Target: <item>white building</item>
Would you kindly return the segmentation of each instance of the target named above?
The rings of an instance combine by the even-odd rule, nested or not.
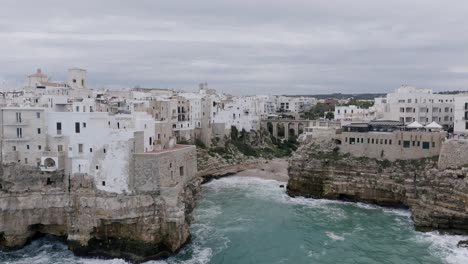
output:
[[[454,110],[454,132],[455,134],[459,134],[468,135],[468,95],[467,96],[466,94],[455,97]]]
[[[385,98],[379,98],[375,100],[375,108],[380,112],[376,115],[383,118],[383,119],[400,121],[407,124],[417,121],[424,125],[428,124],[434,121],[446,128],[453,127],[454,117],[453,109],[454,107],[454,95],[436,94],[435,95],[431,89],[422,89],[409,86],[402,86],[393,93],[389,93]]]
[[[374,107],[371,107],[367,109],[363,108],[359,108],[358,106],[354,105],[350,105],[348,106],[336,106],[335,108],[334,115],[334,119],[340,121],[367,121],[374,120],[376,117],[376,112]]]

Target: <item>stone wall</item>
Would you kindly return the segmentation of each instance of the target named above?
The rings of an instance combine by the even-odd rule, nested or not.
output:
[[[63,171],[51,172],[43,172],[38,169],[38,167],[29,165],[22,165],[15,163],[11,163],[1,167],[3,172],[0,176],[0,183],[1,187],[0,189],[6,192],[40,191],[47,191],[53,189],[65,190],[68,185],[67,177],[64,175]]]
[[[341,140],[340,152],[347,153],[357,157],[364,157],[380,159],[386,159],[393,161],[400,159],[418,159],[432,157],[439,155],[442,143],[446,136],[446,132],[404,131],[397,131],[393,132],[369,132],[365,133],[353,132],[344,132],[336,137]]]
[[[138,153],[133,155],[134,159],[133,188],[136,192],[141,192],[159,190],[162,188],[169,188],[184,185],[195,176],[197,171],[196,152],[195,146],[181,145],[177,145],[177,148],[147,153]]]
[[[441,152],[439,158],[438,166],[440,169],[453,168],[460,167],[468,165],[468,140],[461,139],[455,140],[457,139],[451,139],[446,141],[442,145]]]

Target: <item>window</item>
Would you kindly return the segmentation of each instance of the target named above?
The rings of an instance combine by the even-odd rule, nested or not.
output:
[[[37,128],[37,133],[40,134],[41,134],[41,128]]]
[[[76,112],[79,112],[79,106],[76,106]]]
[[[62,152],[63,150],[63,145],[58,145],[57,148],[58,152]]]
[[[79,153],[83,153],[83,144],[78,144],[78,151]]]
[[[405,141],[407,140],[403,141],[403,147],[405,148],[409,148],[410,146],[410,141]]]
[[[80,123],[79,122],[75,122],[75,133],[80,133]]]
[[[390,138],[389,142],[389,145],[392,145],[392,140]]]
[[[182,166],[179,168],[180,176],[184,176],[184,167]]]
[[[422,144],[422,148],[425,149],[429,149],[430,147],[429,142],[423,142]]]
[[[17,112],[16,115],[16,119],[17,123],[21,123],[22,122],[21,113],[22,112]]]
[[[26,149],[29,150],[30,149],[30,145],[26,145]]]
[[[435,148],[435,142],[432,142],[432,148]]]
[[[15,151],[16,151],[16,146],[12,146],[12,150]]]
[[[104,153],[106,153],[106,149],[104,147],[103,152]]]
[[[90,153],[94,152],[93,151],[92,147],[91,149],[90,147]]]
[[[62,133],[62,126],[61,122],[57,122],[56,125],[57,135],[61,135]]]
[[[373,145],[374,143],[374,139],[373,137],[371,141],[372,143]]]
[[[97,165],[95,167],[97,171],[99,168],[99,166]]]
[[[39,118],[40,118],[40,112],[36,112],[36,117]]]
[[[42,149],[41,145],[38,145],[38,150],[41,150]]]
[[[102,186],[106,186],[106,182],[104,181],[102,181]]]
[[[83,128],[86,128],[86,122],[83,122]]]
[[[17,138],[22,138],[22,128],[17,128]]]

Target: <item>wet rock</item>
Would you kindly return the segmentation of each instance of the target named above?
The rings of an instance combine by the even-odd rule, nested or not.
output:
[[[460,240],[457,244],[457,247],[460,248],[467,248],[468,250],[468,240],[462,240],[461,242]]]

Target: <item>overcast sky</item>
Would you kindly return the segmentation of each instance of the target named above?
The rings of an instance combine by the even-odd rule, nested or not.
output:
[[[65,80],[67,67],[81,67],[88,70],[89,83],[93,88],[106,87],[131,87],[138,85],[145,87],[196,89],[199,82],[208,82],[209,87],[235,94],[309,94],[339,92],[347,93],[392,91],[403,83],[436,90],[468,89],[468,1],[398,0],[322,0],[286,1],[264,0],[211,0],[119,1],[115,0],[41,1],[1,1],[0,16],[0,87],[23,84],[25,76],[40,68],[55,80]]]

